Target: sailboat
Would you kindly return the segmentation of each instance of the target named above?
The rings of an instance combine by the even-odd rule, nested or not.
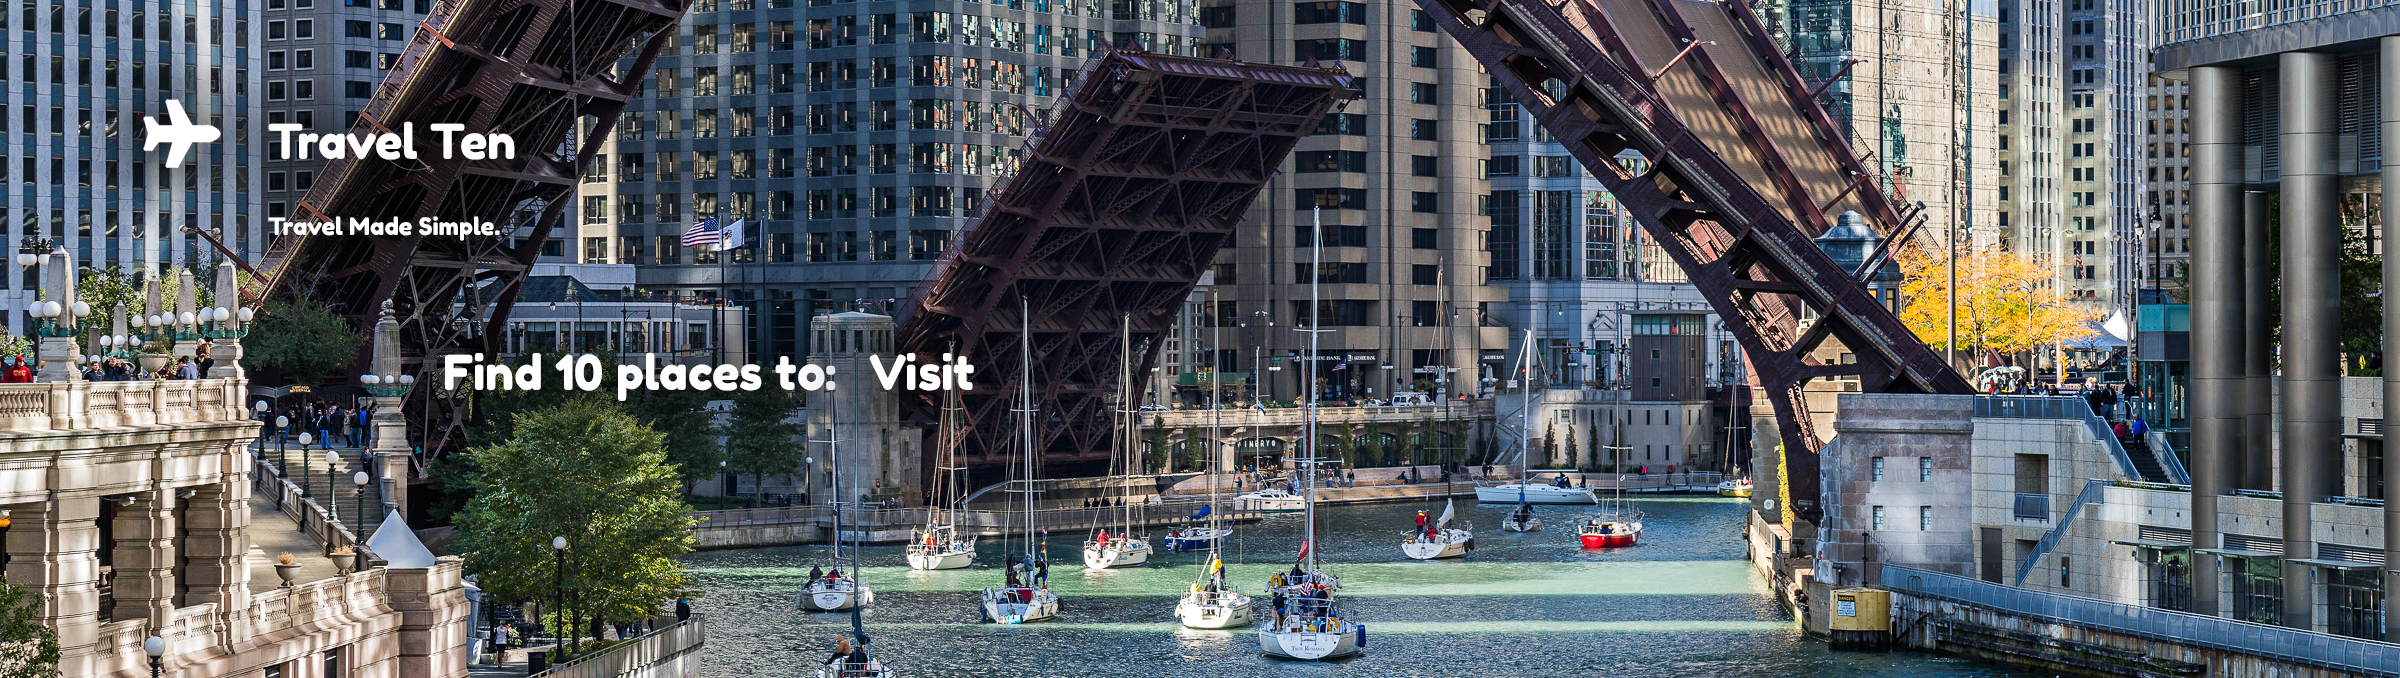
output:
[[[1135,474],[1135,437],[1138,426],[1137,412],[1130,368],[1130,315],[1121,316],[1120,375],[1118,456],[1111,464],[1122,464],[1124,476],[1117,478],[1119,516],[1117,533],[1112,535],[1105,526],[1098,529],[1095,535],[1083,544],[1082,556],[1087,569],[1102,569],[1137,566],[1146,562],[1152,551],[1146,537],[1133,535],[1133,513],[1135,509],[1131,488]]]
[[[1333,596],[1340,586],[1339,579],[1321,570],[1315,545],[1315,498],[1316,470],[1320,461],[1317,440],[1319,388],[1315,382],[1315,360],[1320,330],[1316,312],[1319,287],[1312,277],[1309,328],[1301,331],[1308,333],[1304,382],[1307,392],[1303,423],[1303,439],[1307,455],[1301,458],[1304,528],[1297,561],[1290,572],[1273,575],[1266,590],[1275,600],[1272,623],[1259,627],[1259,641],[1263,655],[1304,660],[1334,659],[1355,654],[1365,645],[1365,626],[1340,617]],[[1312,240],[1312,261],[1322,263],[1322,225],[1314,223],[1318,212],[1312,209],[1312,221],[1318,233]]]
[[[965,568],[971,564],[975,555],[975,535],[962,533],[957,528],[957,514],[963,507],[964,480],[961,476],[966,468],[957,461],[956,413],[961,410],[958,390],[945,392],[941,421],[941,450],[935,488],[942,504],[933,507],[926,527],[913,538],[906,551],[906,560],[913,571]]]
[[[852,636],[841,639],[834,651],[816,671],[817,678],[894,678],[897,674],[873,651],[873,641],[864,628],[863,617],[859,608],[853,607],[851,611]]]
[[[1457,557],[1472,549],[1473,541],[1472,529],[1448,528],[1455,515],[1454,500],[1446,500],[1444,509],[1433,526],[1421,532],[1412,532],[1401,545],[1402,553],[1412,559],[1427,560]]]
[[[840,499],[847,495],[840,482],[844,479],[836,429],[829,427],[826,439],[818,441],[827,445],[833,478],[830,489],[832,514],[832,569],[823,576],[813,575],[796,596],[796,605],[806,611],[830,612],[848,610],[873,602],[873,594],[861,577],[863,573],[855,565],[855,559],[843,557],[843,503]],[[832,421],[840,421],[838,410],[832,413]],[[846,576],[843,569],[845,563],[853,565]]]
[[[1521,489],[1517,506],[1502,523],[1503,530],[1513,532],[1531,532],[1543,530],[1543,520],[1535,514],[1532,504],[1526,500]]]
[[[981,606],[984,617],[991,622],[1014,624],[1046,620],[1056,616],[1061,599],[1047,587],[1046,533],[1035,526],[1035,497],[1038,493],[1034,481],[1037,467],[1031,381],[1035,372],[1030,368],[1031,320],[1028,303],[1020,296],[1020,365],[1025,367],[1019,389],[1019,403],[1015,411],[1019,417],[1023,488],[1016,490],[1023,498],[1025,553],[1007,567],[1007,586],[982,589]]]
[[[1600,513],[1585,520],[1578,528],[1580,542],[1586,548],[1610,548],[1636,545],[1643,529],[1643,512],[1626,508],[1623,497],[1622,473],[1619,473],[1612,502]],[[1620,459],[1632,448],[1622,445],[1605,446],[1611,452],[1611,459]],[[1622,423],[1616,426],[1615,439],[1622,442]]]
[[[1221,384],[1212,378],[1212,417],[1209,438],[1213,446],[1208,457],[1210,465],[1210,505],[1200,510],[1209,520],[1205,525],[1184,527],[1167,538],[1168,549],[1177,549],[1179,544],[1201,543],[1208,556],[1198,576],[1175,608],[1177,619],[1185,627],[1198,629],[1221,629],[1246,626],[1252,623],[1252,599],[1227,586],[1222,563],[1224,538],[1231,530],[1222,526],[1222,517],[1214,510],[1220,498],[1215,485],[1222,460],[1213,448],[1214,442],[1219,440],[1220,409],[1216,408],[1221,394]]]
[[[863,605],[852,605],[848,608],[852,630],[851,637],[843,639],[816,672],[817,678],[892,678],[896,675],[873,650],[873,639],[866,631],[863,620]],[[857,590],[867,591],[863,571],[853,571]],[[834,534],[837,546],[841,535],[837,528]],[[838,455],[833,462],[838,466]]]
[[[1519,478],[1516,482],[1477,487],[1477,501],[1483,503],[1516,502],[1520,504],[1597,504],[1598,500],[1591,490],[1568,484],[1565,474],[1575,469],[1530,469],[1530,415],[1537,406],[1530,394],[1534,365],[1538,357],[1534,350],[1534,337],[1531,329],[1525,332],[1520,361],[1521,388]],[[1540,483],[1532,481],[1534,474],[1554,471],[1559,474],[1555,483]]]

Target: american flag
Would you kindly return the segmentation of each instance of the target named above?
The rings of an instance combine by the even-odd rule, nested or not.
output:
[[[720,232],[718,228],[718,219],[712,217],[699,220],[683,233],[682,240],[682,245],[687,248],[696,247],[712,247],[719,243],[720,237]]]

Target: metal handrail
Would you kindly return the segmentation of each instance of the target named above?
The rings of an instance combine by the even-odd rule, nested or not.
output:
[[[2191,481],[2187,470],[2176,453],[2170,441],[2162,431],[2154,429],[2147,433],[2145,437],[2164,468],[2171,481],[2176,484],[2189,485]]]
[[[2087,480],[2085,487],[2053,526],[2037,543],[2031,553],[2024,556],[2016,574],[2016,585],[2021,586],[2041,557],[2054,547],[2086,504],[2098,502],[2103,494],[2108,482],[2098,479]]]
[[[2017,396],[1977,395],[1975,399],[1972,416],[1978,418],[2039,419],[2059,419],[2080,420],[2107,449],[2120,474],[2124,477],[2139,480],[2142,476],[2128,453],[2114,435],[2108,424],[2091,410],[2089,404],[2080,398],[2069,396]]]
[[[1884,565],[1883,585],[1897,593],[1984,608],[2027,618],[2187,646],[2221,650],[2370,676],[2400,677],[2400,645],[2089,598],[1999,585],[1961,576],[1896,565]]]

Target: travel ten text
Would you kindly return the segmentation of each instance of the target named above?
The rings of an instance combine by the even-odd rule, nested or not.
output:
[[[463,381],[476,390],[542,390],[545,371],[556,370],[562,389],[591,391],[603,389],[603,364],[597,355],[565,354],[543,369],[544,355],[533,353],[524,365],[484,364],[485,354],[443,356],[443,389],[458,389]],[[616,365],[616,398],[622,402],[632,390],[754,391],[764,387],[761,366],[748,364],[660,364],[655,353],[645,353],[640,362]],[[880,386],[886,390],[973,390],[970,377],[976,368],[956,355],[944,354],[942,363],[916,363],[914,355],[902,355],[887,362],[883,356],[869,356],[870,365]],[[784,355],[771,368],[782,391],[835,390],[836,367],[821,365],[795,365]]]

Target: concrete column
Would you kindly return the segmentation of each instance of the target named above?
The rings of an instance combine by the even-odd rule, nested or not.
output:
[[[2400,133],[2400,37],[2384,37],[2381,42],[2381,125],[2386,139]],[[2400,497],[2391,496],[2400,490],[2400,464],[2393,463],[2393,447],[2385,447],[2384,477],[2385,499],[2383,536],[2386,563],[2400,567]],[[2395,604],[2395,593],[2400,593],[2400,572],[2387,571],[2384,588],[2386,640],[2400,642],[2400,604]],[[2400,306],[2396,306],[2393,295],[2384,295],[2384,336],[2387,343],[2400,336]],[[2393,403],[2400,403],[2400,369],[2386,368],[2382,396],[2387,408]],[[2383,160],[2383,179],[2386,186],[2400,187],[2400,153],[2393,153]],[[2383,260],[2384,281],[2400,280],[2400,256],[2386,255]],[[2400,356],[2400,345],[2386,345],[2387,362],[2392,356]],[[2387,208],[2385,218],[2387,239],[2392,218]]]
[[[185,559],[180,607],[216,603],[220,617],[231,623],[246,623],[247,616],[239,613],[248,607],[250,575],[247,558],[249,547],[246,531],[250,520],[247,473],[229,474],[219,483],[195,488],[196,494],[184,502],[179,546]],[[248,637],[249,629],[233,629],[231,637],[237,640]]]
[[[13,506],[12,527],[6,531],[6,548],[10,556],[5,579],[43,595],[44,603],[38,622],[55,630],[62,655],[58,667],[62,676],[91,675],[99,622],[98,499],[91,497],[63,497],[33,507]]]
[[[110,545],[114,569],[111,620],[147,619],[153,628],[164,628],[172,617],[177,591],[174,568],[177,560],[175,507],[177,502],[174,489],[157,488],[136,494],[132,503],[118,507],[112,520],[113,540]]]
[[[2283,333],[2280,435],[2284,546],[2287,559],[2314,558],[2312,506],[2326,496],[2338,494],[2340,415],[2338,327],[2339,297],[2339,253],[2338,188],[2335,170],[2337,131],[2334,59],[2325,53],[2291,52],[2279,55],[2281,90],[2281,250]],[[2312,628],[2315,587],[2304,566],[2286,564],[2284,583],[2285,626]]]
[[[472,607],[462,583],[462,565],[456,556],[443,556],[430,568],[392,568],[386,572],[386,590],[392,608],[400,613],[400,624],[395,634],[397,675],[428,678],[466,678],[471,661]]]
[[[2240,284],[2243,250],[2241,111],[2241,75],[2238,69],[2220,66],[2190,68],[2192,197],[2191,322],[2193,359],[2189,400],[2193,433],[2189,469],[2192,480],[2192,529],[2195,549],[2221,547],[2216,503],[2236,479],[2234,471],[2242,449],[2240,430],[2243,421],[2241,355],[2243,310]],[[2217,559],[2193,558],[2190,572],[2195,613],[2219,615]]]
[[[2274,489],[2274,443],[2273,436],[2274,396],[2273,331],[2277,323],[2270,298],[2272,270],[2270,258],[2262,255],[2272,238],[2269,231],[2268,193],[2260,189],[2243,192],[2243,216],[2239,248],[2254,255],[2243,256],[2240,277],[2243,337],[2240,350],[2243,362],[2244,385],[2240,393],[2244,415],[2242,456],[2234,462],[2239,473],[2226,479],[2235,487],[2262,490]]]

